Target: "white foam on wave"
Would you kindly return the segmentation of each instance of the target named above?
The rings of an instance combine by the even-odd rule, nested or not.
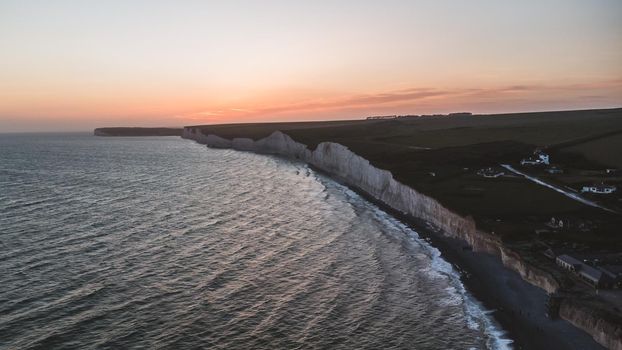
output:
[[[408,234],[412,240],[426,252],[430,260],[430,266],[425,270],[428,276],[434,278],[446,278],[449,286],[444,289],[447,293],[445,297],[441,299],[439,303],[443,306],[457,306],[462,305],[465,313],[467,325],[470,329],[480,331],[484,334],[487,348],[493,350],[501,350],[512,349],[513,340],[506,338],[506,333],[496,322],[491,315],[491,311],[488,310],[467,291],[460,278],[460,273],[448,262],[443,258],[440,251],[425,240],[420,237],[418,233],[406,225],[398,221],[399,228]],[[396,225],[396,219],[387,219],[391,224]]]
[[[445,279],[449,285],[445,288],[445,296],[436,302],[441,306],[463,306],[466,322],[468,328],[482,333],[485,340],[486,348],[492,350],[506,350],[513,349],[512,340],[506,337],[506,333],[496,322],[489,311],[466,290],[460,278],[460,273],[448,262],[442,257],[440,251],[423,238],[409,226],[384,211],[374,204],[367,201],[357,193],[348,187],[313,171],[306,165],[302,165],[303,169],[307,169],[319,183],[330,182],[340,188],[348,202],[362,201],[371,208],[373,213],[379,221],[383,222],[386,226],[407,235],[416,246],[422,249],[423,253],[429,261],[429,266],[421,270],[430,279]]]
[[[421,248],[430,263],[428,267],[421,270],[430,279],[445,279],[449,285],[445,288],[446,295],[437,301],[440,306],[463,306],[467,327],[473,330],[481,332],[485,339],[486,348],[492,350],[508,350],[513,349],[513,340],[506,338],[506,333],[497,323],[491,315],[492,311],[488,310],[466,290],[460,278],[460,273],[447,261],[443,258],[440,251],[424,239],[420,237],[418,233],[398,219],[391,216],[381,209],[371,203],[365,202],[372,206],[375,216],[388,226],[406,234],[414,244]],[[343,190],[349,200],[365,200],[354,191],[345,186],[338,184]]]
[[[462,305],[465,312],[467,327],[473,330],[481,331],[484,335],[487,348],[493,350],[501,350],[512,349],[513,340],[506,338],[506,333],[496,322],[491,315],[491,311],[488,310],[467,291],[460,278],[460,273],[447,261],[442,256],[439,250],[420,237],[418,233],[401,222],[401,229],[405,231],[417,245],[423,248],[428,255],[430,262],[430,266],[426,271],[430,277],[437,278],[446,278],[449,285],[445,290],[447,294],[440,302],[441,304],[455,306]]]

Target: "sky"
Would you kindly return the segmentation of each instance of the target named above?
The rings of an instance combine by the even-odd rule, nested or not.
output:
[[[484,113],[622,107],[622,0],[534,0],[512,1],[488,0],[329,0],[302,1],[286,0],[159,1],[155,0],[94,1],[0,0],[0,132],[86,130],[102,126],[177,126],[193,124],[297,120],[354,119],[371,115],[444,113],[462,111]]]

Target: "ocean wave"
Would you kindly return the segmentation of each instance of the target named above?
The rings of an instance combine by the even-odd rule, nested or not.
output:
[[[507,337],[506,333],[496,322],[489,311],[467,291],[462,282],[460,273],[447,261],[443,258],[441,252],[424,239],[415,231],[406,224],[391,216],[370,202],[368,205],[374,208],[374,213],[388,227],[392,227],[410,237],[412,241],[418,248],[422,248],[429,261],[429,266],[420,269],[428,277],[434,279],[447,279],[448,285],[444,289],[444,295],[435,302],[442,307],[462,305],[465,313],[467,326],[473,330],[480,331],[484,334],[486,347],[491,350],[512,350],[512,340]],[[354,191],[345,186],[339,185],[351,201],[366,201]]]
[[[350,190],[301,163],[229,150],[212,150],[184,140],[149,138],[140,141],[79,136],[52,138],[46,149],[56,157],[41,156],[38,146],[29,150],[29,140],[1,144],[0,164],[9,172],[20,174],[19,178],[12,176],[1,201],[12,204],[4,208],[1,262],[6,268],[0,279],[0,326],[4,348],[52,348],[94,349],[98,347],[131,348],[225,348],[250,349],[299,348],[329,349],[482,348],[487,341],[492,349],[502,349],[503,335],[486,310],[466,293],[457,272],[415,231]],[[28,162],[16,162],[11,152],[27,153]]]

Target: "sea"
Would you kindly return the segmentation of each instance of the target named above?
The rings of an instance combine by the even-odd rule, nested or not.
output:
[[[348,188],[301,163],[270,156],[227,150],[216,150],[176,137],[97,137],[84,133],[64,134],[0,134],[0,349],[445,349],[509,349],[512,345],[489,313],[463,286],[459,272],[413,229],[379,209]]]

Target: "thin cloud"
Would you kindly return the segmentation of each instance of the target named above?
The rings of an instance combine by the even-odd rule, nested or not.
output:
[[[415,88],[392,92],[372,94],[365,94],[329,99],[314,100],[291,104],[254,108],[230,108],[226,110],[230,112],[224,114],[222,110],[214,111],[203,111],[180,115],[178,117],[196,120],[202,117],[214,117],[226,114],[231,117],[257,116],[290,112],[325,110],[356,108],[408,101],[415,101],[433,97],[437,97],[449,95],[454,93],[450,91]]]
[[[207,122],[225,122],[232,119],[241,119],[267,116],[277,114],[334,110],[332,111],[372,108],[377,107],[401,105],[408,103],[415,103],[428,104],[433,100],[439,100],[456,99],[476,101],[479,99],[517,97],[530,98],[528,97],[553,91],[562,92],[570,92],[591,91],[601,89],[616,89],[622,87],[622,79],[611,80],[591,83],[578,83],[563,85],[525,84],[488,88],[437,89],[416,87],[393,91],[345,96],[334,98],[317,99],[290,104],[265,106],[252,106],[221,108],[214,110],[207,110],[179,115],[177,117],[190,120],[203,120]]]

